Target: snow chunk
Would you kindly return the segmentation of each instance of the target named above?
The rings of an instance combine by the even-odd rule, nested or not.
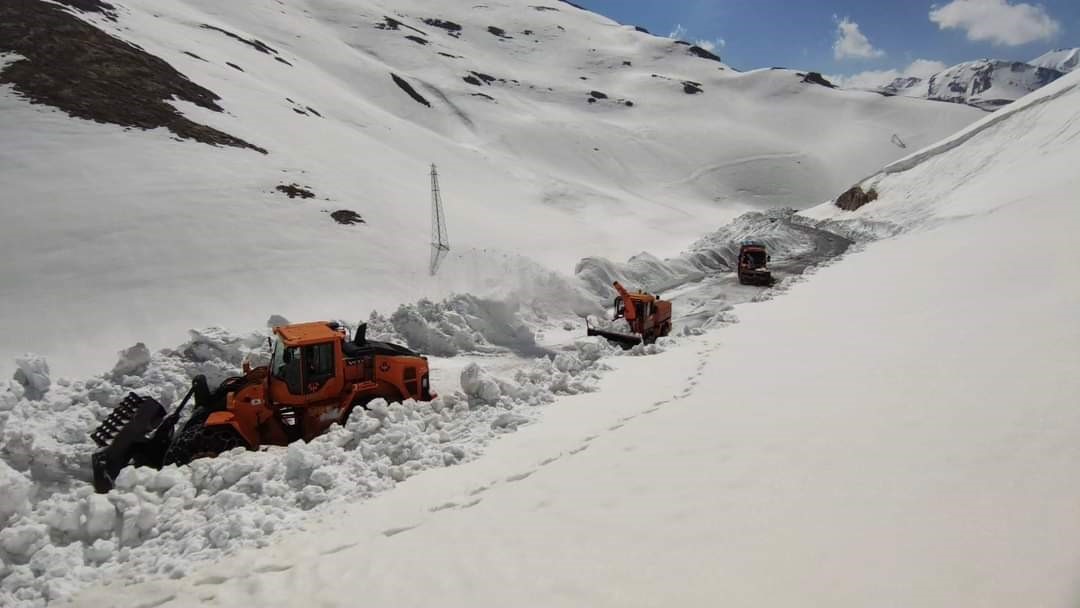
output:
[[[0,527],[4,527],[13,517],[28,512],[30,507],[29,498],[31,490],[31,484],[28,479],[3,461],[0,461]]]
[[[491,424],[492,429],[507,431],[514,431],[520,426],[531,422],[531,419],[523,415],[514,413],[505,413],[499,415]]]
[[[144,374],[148,367],[151,359],[151,353],[144,343],[140,342],[119,353],[119,359],[112,371],[113,378],[120,378],[131,375],[138,376]]]
[[[274,314],[267,319],[266,326],[271,329],[278,327],[285,326],[290,324],[289,320],[283,316]]]
[[[105,495],[93,494],[86,499],[86,534],[90,539],[106,538],[112,535],[117,520],[117,512],[115,507]]]
[[[26,523],[15,526],[11,526],[0,530],[0,551],[15,564],[25,563],[48,542],[47,529],[45,525],[33,523]]]
[[[44,357],[29,354],[16,359],[17,368],[13,379],[25,388],[26,399],[41,400],[50,387],[51,383],[48,364]]]
[[[472,402],[489,405],[496,405],[502,393],[499,383],[485,372],[475,363],[471,363],[462,371],[460,380],[462,389]]]

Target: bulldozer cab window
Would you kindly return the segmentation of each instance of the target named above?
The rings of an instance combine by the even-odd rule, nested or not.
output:
[[[651,313],[651,308],[649,304],[645,302],[641,301],[635,302],[635,307],[638,319],[645,319],[649,317]]]
[[[324,383],[335,375],[334,354],[333,343],[326,343],[304,346],[302,351],[304,366],[304,386],[307,392],[316,392],[321,389]]]
[[[300,395],[316,392],[322,388],[326,381],[335,376],[334,352],[333,343],[327,343],[296,347],[288,347],[279,339],[274,345],[271,363],[271,371],[274,377],[284,381],[291,394]]]
[[[625,313],[624,306],[624,300],[620,297],[616,297],[614,300],[614,311],[613,320],[623,317]]]
[[[279,338],[274,344],[271,361],[271,372],[274,377],[284,381],[290,393],[298,395],[303,394],[303,384],[300,347],[288,347]]]

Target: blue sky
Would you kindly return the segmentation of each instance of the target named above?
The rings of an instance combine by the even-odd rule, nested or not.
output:
[[[1054,48],[1080,46],[1080,0],[1044,0],[1038,3],[1009,0],[868,0],[574,0],[578,4],[626,24],[643,26],[658,35],[668,35],[678,29],[683,40],[712,42],[725,62],[739,69],[779,66],[815,70],[826,74],[849,76],[871,71],[895,71],[904,74],[916,59],[948,65],[979,58],[1030,60]]]

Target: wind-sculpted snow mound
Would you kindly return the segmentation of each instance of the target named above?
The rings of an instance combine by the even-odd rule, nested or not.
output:
[[[519,303],[479,298],[466,294],[458,294],[439,302],[422,300],[414,304],[400,306],[388,319],[376,314],[372,315],[369,324],[388,334],[399,337],[412,348],[436,356],[453,356],[469,352],[490,353],[510,351],[523,356],[541,356],[548,353],[537,344],[535,335],[518,314],[520,307]]]
[[[583,339],[550,357],[525,361],[510,378],[494,377],[473,362],[461,372],[461,391],[448,391],[431,401],[388,404],[380,399],[314,441],[252,452],[238,449],[222,456],[158,470],[129,467],[120,473],[114,490],[105,496],[93,493],[89,458],[96,448],[88,435],[129,391],[150,395],[169,405],[179,399],[196,373],[211,375],[211,382],[237,373],[243,360],[265,360],[267,330],[239,336],[215,329],[193,332],[189,343],[152,354],[139,344],[122,352],[114,371],[84,381],[50,380],[44,360],[31,359],[34,380],[9,381],[0,391],[0,606],[36,606],[65,597],[84,585],[105,579],[138,580],[156,576],[181,577],[198,563],[242,546],[262,546],[275,533],[304,523],[307,512],[331,501],[369,497],[425,469],[456,464],[477,456],[490,439],[534,420],[537,408],[558,396],[592,391],[605,366],[601,360],[617,351],[599,339]],[[479,309],[457,308],[466,298],[430,307],[467,316]],[[427,303],[406,310],[429,310]],[[389,322],[375,333],[397,327]]]

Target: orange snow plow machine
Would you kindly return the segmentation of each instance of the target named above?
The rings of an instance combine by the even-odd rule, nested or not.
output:
[[[587,322],[587,336],[598,335],[627,349],[637,344],[650,344],[655,342],[658,337],[667,336],[672,328],[672,311],[671,302],[663,300],[657,295],[641,291],[630,293],[619,282],[615,281],[613,285],[618,294],[614,300],[614,310],[612,321],[625,319],[631,333],[626,333],[602,329],[592,326]]]
[[[747,285],[770,286],[774,284],[774,278],[767,266],[771,258],[763,242],[750,240],[740,242],[737,270],[738,279],[740,284]]]
[[[197,458],[212,457],[240,446],[253,451],[265,445],[283,446],[298,440],[310,441],[336,423],[344,424],[353,410],[379,397],[392,402],[410,398],[427,402],[436,396],[430,391],[428,359],[400,345],[366,340],[366,324],[361,324],[350,342],[346,330],[331,322],[315,322],[275,327],[269,366],[252,367],[245,362],[243,376],[229,377],[211,392],[205,376],[196,376],[189,391],[170,415],[156,399],[130,393],[90,436],[101,448],[91,456],[95,491],[108,493],[121,470],[129,465],[159,468],[169,464],[184,465]],[[181,414],[192,397],[195,405],[186,422],[177,430]]]

